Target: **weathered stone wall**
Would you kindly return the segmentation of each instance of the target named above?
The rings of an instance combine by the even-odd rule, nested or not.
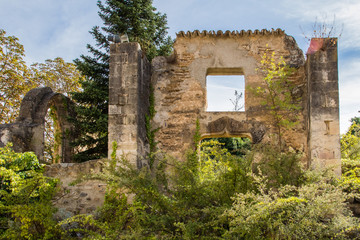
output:
[[[261,99],[257,98],[248,88],[245,91],[245,112],[206,112],[206,75],[230,75],[239,74],[244,75],[246,87],[255,87],[263,85],[261,73],[255,70],[260,66],[261,57],[267,49],[275,54],[275,58],[283,57],[288,64],[298,69],[297,74],[291,79],[297,86],[297,92],[302,99],[302,110],[299,115],[300,123],[296,128],[288,131],[284,134],[284,139],[287,144],[298,150],[307,151],[307,112],[306,83],[303,54],[292,37],[287,35],[282,30],[270,31],[229,32],[198,32],[178,33],[174,48],[174,55],[170,57],[159,57],[153,60],[152,67],[152,83],[154,87],[156,115],[153,122],[154,128],[159,128],[156,137],[160,149],[181,159],[186,150],[191,146],[194,132],[196,119],[200,120],[200,129],[202,137],[241,136],[250,137],[254,143],[269,140],[270,136],[275,130],[272,124],[273,120],[266,108],[260,104]]]
[[[156,114],[152,122],[152,127],[157,130],[155,138],[159,149],[180,159],[193,143],[193,136],[195,132],[196,120],[199,119],[201,137],[248,137],[255,143],[266,141],[274,141],[273,135],[276,131],[274,120],[267,107],[261,104],[262,99],[248,89],[264,86],[263,75],[255,69],[260,68],[262,55],[267,51],[274,54],[275,59],[282,57],[288,65],[297,69],[296,73],[288,79],[297,86],[292,92],[293,96],[301,99],[301,109],[298,115],[299,124],[283,132],[282,137],[287,146],[305,153],[304,160],[309,166],[313,164],[321,167],[336,164],[340,165],[340,159],[337,60],[337,52],[336,40],[313,40],[308,55],[308,59],[306,65],[303,53],[298,47],[293,37],[287,35],[280,29],[269,31],[214,32],[200,31],[178,33],[174,48],[174,55],[167,57],[157,57],[152,61],[151,72],[148,63],[142,54],[138,44],[132,43],[112,44],[111,49],[110,73],[109,138],[109,154],[110,156],[112,140],[119,144],[117,152],[118,156],[123,153],[130,155],[130,159],[140,167],[142,163],[138,160],[145,155],[147,148],[146,132],[144,121],[144,117],[148,111],[149,104],[147,100],[150,78],[154,90]],[[207,75],[245,75],[245,112],[207,112],[207,92],[206,79]]]
[[[73,124],[69,122],[68,118],[74,116],[73,104],[70,99],[61,94],[53,92],[51,88],[47,87],[31,89],[25,96],[21,104],[19,116],[13,124],[4,124],[0,125],[0,147],[5,146],[8,142],[12,142],[14,150],[18,152],[33,151],[37,156],[40,162],[42,162],[44,158],[44,141],[45,117],[49,108],[52,106],[54,107],[58,126],[61,133],[60,144],[61,146],[55,154],[58,156],[58,162],[71,162],[73,153],[73,150],[69,143],[74,139],[75,135]]]
[[[340,176],[341,172],[340,160],[341,156],[340,147],[339,114],[338,74],[337,47],[337,39],[312,39],[307,55],[307,66],[309,113],[309,132],[308,136],[309,154],[312,160],[312,164],[317,168],[321,168],[331,166],[336,166],[336,171]]]
[[[125,154],[130,161],[140,167],[144,164],[142,160],[148,151],[148,147],[146,135],[145,121],[145,117],[149,110],[149,101],[151,65],[142,52],[138,43],[125,43],[121,44],[112,44],[110,47],[110,65],[109,88],[109,151],[108,155],[110,159],[113,142],[117,142],[118,146],[117,152],[117,156]]]
[[[57,218],[63,219],[78,214],[92,213],[103,204],[105,195],[106,185],[104,182],[97,180],[78,181],[87,176],[101,172],[105,160],[93,160],[82,163],[64,163],[49,165],[45,167],[45,175],[51,177],[60,179],[60,190],[53,200],[54,205],[58,208]]]

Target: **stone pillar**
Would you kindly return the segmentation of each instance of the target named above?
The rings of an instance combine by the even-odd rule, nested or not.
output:
[[[125,155],[131,163],[135,164],[140,168],[143,164],[143,160],[148,151],[148,142],[146,137],[145,116],[149,110],[149,98],[151,74],[151,66],[142,51],[138,43],[116,43],[110,45],[110,64],[109,87],[109,105],[108,148],[109,146],[108,157],[110,158],[112,151],[112,146],[113,142],[117,142],[118,146],[116,153],[118,157]]]
[[[316,38],[311,40],[311,44],[307,53],[307,75],[309,103],[308,107],[309,113],[309,129],[308,138],[309,154],[312,167],[318,168],[331,167],[335,167],[335,173],[341,175],[340,131],[339,128],[339,105],[338,82],[338,69],[337,46],[337,38],[330,38],[324,39]]]

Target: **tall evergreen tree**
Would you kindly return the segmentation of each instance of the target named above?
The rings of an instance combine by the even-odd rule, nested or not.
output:
[[[127,34],[130,41],[134,41],[139,42],[143,50],[150,61],[157,55],[167,55],[171,52],[172,46],[172,41],[170,37],[167,37],[167,22],[166,15],[158,12],[152,5],[152,0],[107,0],[103,2],[99,0],[97,4],[100,10],[99,15],[104,22],[104,27],[95,26],[90,32],[96,40],[96,46],[87,45],[91,56],[82,56],[74,61],[79,69],[86,77],[86,80],[81,82],[83,88],[83,92],[72,94],[73,99],[78,103],[76,124],[80,134],[78,139],[74,144],[79,153],[75,156],[75,161],[82,161],[106,157],[107,153],[108,129],[108,99],[109,51],[109,43],[107,39],[107,35],[114,34]]]

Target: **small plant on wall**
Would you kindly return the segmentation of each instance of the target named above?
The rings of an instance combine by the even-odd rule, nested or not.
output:
[[[300,101],[300,97],[294,96],[293,92],[294,92],[296,86],[288,78],[293,75],[296,69],[291,68],[287,65],[282,57],[277,61],[275,58],[275,53],[267,49],[263,55],[261,61],[260,66],[257,70],[263,74],[263,85],[255,88],[249,88],[250,91],[257,97],[261,99],[261,103],[268,111],[272,120],[271,124],[275,127],[279,149],[282,149],[283,145],[283,140],[282,138],[284,130],[291,128],[298,124],[298,114],[301,108]]]

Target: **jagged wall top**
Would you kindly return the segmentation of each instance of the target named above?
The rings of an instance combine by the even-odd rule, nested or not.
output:
[[[186,33],[183,31],[176,33],[177,38],[181,38],[182,37],[186,38],[197,37],[204,37],[208,36],[213,37],[240,37],[244,36],[261,35],[284,35],[285,31],[279,28],[275,30],[274,29],[270,30],[265,29],[259,30],[257,29],[253,31],[252,30],[230,31],[228,30],[224,32],[220,30],[216,32],[214,31],[209,31],[203,30],[201,33],[198,29],[192,32],[188,31]]]

